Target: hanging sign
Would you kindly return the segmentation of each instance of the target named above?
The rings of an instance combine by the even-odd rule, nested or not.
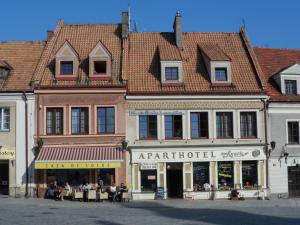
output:
[[[141,163],[140,169],[143,170],[156,170],[157,168],[157,164],[155,163]]]

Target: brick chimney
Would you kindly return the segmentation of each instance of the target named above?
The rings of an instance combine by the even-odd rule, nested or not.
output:
[[[173,27],[174,31],[175,38],[176,44],[177,47],[181,49],[183,48],[183,43],[182,26],[182,17],[179,11],[176,14],[174,21]]]
[[[125,39],[128,37],[129,31],[129,13],[127,12],[122,12],[122,38]]]

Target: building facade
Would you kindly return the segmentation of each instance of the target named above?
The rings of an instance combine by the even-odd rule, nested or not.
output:
[[[255,52],[265,76],[265,80],[267,84],[267,88],[270,99],[268,103],[268,126],[269,140],[276,143],[275,148],[271,151],[269,164],[270,178],[270,187],[272,195],[279,198],[294,197],[300,197],[300,148],[299,143],[300,99],[299,95],[300,93],[300,50],[264,48],[255,48]]]
[[[126,97],[128,108],[126,115],[126,138],[131,157],[131,178],[133,199],[154,199],[158,197],[171,198],[183,198],[206,199],[212,197],[212,190],[216,190],[214,198],[229,198],[231,189],[238,189],[243,197],[257,197],[265,191],[267,178],[266,167],[264,120],[265,104],[267,97],[263,89],[263,83],[257,62],[243,29],[238,33],[182,33],[181,17],[178,13],[175,18],[174,25],[174,32],[152,33],[130,33],[128,41],[125,46],[127,57],[127,70],[123,79],[127,80],[127,93]]]
[[[36,141],[38,148],[35,163],[39,197],[43,197],[48,184],[57,181],[59,185],[63,185],[67,182],[74,187],[87,182],[95,186],[101,179],[105,187],[115,183],[119,185],[126,182],[126,153],[124,149],[125,129],[125,111],[126,107],[125,98],[126,87],[121,80],[122,68],[122,24],[94,25],[66,25],[61,21],[50,36],[42,55],[33,79],[34,91],[36,95],[37,127]]]
[[[32,196],[35,185],[33,165],[34,161],[34,146],[35,122],[35,100],[33,92],[30,87],[30,81],[39,59],[44,46],[44,42],[2,42],[0,45],[0,133],[0,194],[8,195],[17,197],[20,196]]]

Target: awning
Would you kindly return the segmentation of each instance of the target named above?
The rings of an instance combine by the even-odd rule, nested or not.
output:
[[[41,149],[35,162],[35,169],[85,169],[108,168],[116,168],[120,167],[123,160],[123,150],[118,147],[85,146],[81,147],[59,146],[46,146]]]

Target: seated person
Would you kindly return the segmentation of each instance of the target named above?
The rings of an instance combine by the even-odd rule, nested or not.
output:
[[[46,198],[54,198],[54,191],[56,187],[55,187],[54,183],[51,182],[48,186],[46,194]]]
[[[206,183],[203,184],[203,189],[206,191],[210,191],[210,184]]]
[[[110,186],[110,194],[112,198],[112,201],[115,202],[116,200],[117,191],[117,187],[116,187],[115,183],[111,183],[113,184]]]

